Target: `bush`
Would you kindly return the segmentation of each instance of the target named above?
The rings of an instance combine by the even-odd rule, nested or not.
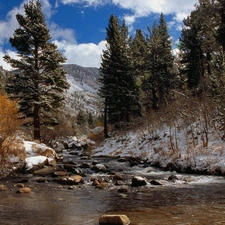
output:
[[[0,176],[4,176],[7,172],[10,167],[11,163],[11,158],[14,157],[18,157],[19,159],[24,158],[25,153],[23,148],[16,148],[18,147],[16,143],[16,135],[21,126],[23,122],[21,115],[18,110],[18,105],[16,101],[13,101],[9,99],[7,95],[0,93],[0,165],[1,169]]]

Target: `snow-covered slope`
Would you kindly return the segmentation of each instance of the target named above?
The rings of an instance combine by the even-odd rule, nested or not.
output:
[[[221,139],[222,133],[220,130],[213,127],[209,127],[209,139],[208,146],[205,148],[200,135],[197,131],[194,137],[195,142],[195,146],[193,146],[193,138],[188,131],[188,127],[183,129],[175,130],[175,128],[170,129],[164,125],[163,129],[158,129],[153,133],[145,129],[125,132],[114,135],[104,141],[101,146],[97,147],[93,152],[93,156],[110,156],[117,157],[115,156],[126,157],[138,157],[151,163],[172,170],[176,168],[180,169],[182,171],[186,171],[207,172],[213,174],[225,174],[225,142]]]
[[[64,64],[63,67],[66,72],[66,78],[70,85],[70,89],[66,92],[66,107],[69,113],[73,114],[77,114],[81,109],[85,111],[90,112],[94,114],[99,114],[100,109],[99,104],[100,101],[97,92],[99,88],[99,84],[98,80],[99,76],[99,69],[92,67],[84,67],[74,64]],[[5,78],[9,72],[0,67],[0,86],[2,82],[4,85]],[[16,73],[19,71],[15,70],[11,73]]]
[[[80,110],[83,109],[83,110],[97,114],[99,113],[99,98],[97,93],[99,86],[98,77],[99,79],[99,70],[98,68],[88,67],[82,67],[75,64],[65,64],[64,66],[64,70],[65,70],[67,74],[66,75],[67,79],[70,84],[70,88],[67,93],[67,107],[73,112],[71,113],[76,113]]]

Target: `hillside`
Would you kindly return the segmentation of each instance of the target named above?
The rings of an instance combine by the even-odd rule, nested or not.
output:
[[[63,65],[63,66],[66,73],[67,80],[70,84],[70,88],[67,92],[66,99],[66,108],[73,114],[77,114],[78,111],[82,109],[83,110],[95,114],[99,114],[99,97],[97,93],[99,86],[98,77],[99,79],[99,69],[91,67],[84,67],[74,64],[67,64]],[[0,67],[0,85],[4,83],[6,77],[9,72]],[[15,70],[11,73],[16,73],[19,71]]]
[[[75,64],[65,64],[63,67],[67,74],[66,75],[67,79],[70,84],[70,88],[67,93],[67,106],[72,112],[76,114],[80,109],[82,109],[86,111],[91,112],[94,114],[99,114],[99,98],[97,93],[99,86],[98,80],[99,76],[99,69],[97,68],[89,67],[85,67],[79,66]]]

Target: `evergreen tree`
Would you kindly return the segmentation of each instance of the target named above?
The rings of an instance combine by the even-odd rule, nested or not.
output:
[[[139,113],[139,107],[137,103],[138,99],[138,95],[135,82],[135,79],[132,72],[131,62],[131,58],[129,55],[129,47],[128,43],[129,41],[127,28],[124,21],[122,25],[120,25],[118,18],[113,15],[111,15],[108,26],[106,29],[106,35],[107,49],[103,51],[101,67],[100,68],[100,77],[101,87],[99,91],[100,96],[105,100],[105,108],[104,112],[105,118],[105,130],[106,132],[106,124],[108,119],[110,123],[118,124],[121,122],[130,122],[131,117]],[[104,135],[107,136],[107,131]]]
[[[215,9],[215,1],[207,0],[199,0],[199,5],[196,5],[195,9],[184,21],[185,26],[182,30],[181,35],[181,50],[183,55],[182,62],[184,66],[183,67],[182,73],[186,73],[187,77],[188,87],[196,93],[200,94],[208,88],[210,84],[209,85],[212,73],[212,55],[218,50],[218,46],[216,43],[215,36],[216,26],[218,26],[218,13]]]
[[[200,29],[201,25],[199,22],[194,23],[193,19],[194,15],[193,11],[190,17],[189,15],[184,21],[185,28],[182,29],[180,41],[181,41],[181,49],[183,53],[183,57],[182,62],[186,64],[183,71],[181,72],[187,74],[188,87],[193,90],[197,88],[200,83],[201,78],[203,75],[203,58],[202,43],[201,39],[198,38],[198,33]]]
[[[220,23],[219,27],[217,31],[217,40],[222,47],[224,53],[225,51],[225,0],[218,0],[219,4],[218,5],[218,13],[220,16]]]
[[[214,100],[216,103],[218,111],[218,115],[219,121],[222,121],[223,127],[223,140],[225,140],[225,104],[224,100],[225,96],[225,1],[223,0],[218,0],[218,3],[215,8],[216,8],[217,15],[219,15],[218,21],[219,27],[218,25],[218,29],[216,29],[216,39],[218,43],[221,50],[219,54],[217,50],[217,54],[214,55],[213,59],[216,61],[215,66],[214,86]]]
[[[88,119],[87,120],[89,127],[93,127],[94,125],[94,121],[93,116],[91,112],[89,112],[88,115]]]
[[[135,36],[131,42],[130,47],[132,59],[132,63],[135,76],[137,80],[142,80],[147,68],[146,67],[147,49],[145,37],[140,29],[137,29],[136,32]]]
[[[86,125],[88,118],[86,113],[82,110],[80,110],[77,115],[77,119],[76,117],[77,123],[79,125]]]
[[[50,38],[49,30],[46,25],[45,18],[41,10],[41,4],[39,0],[35,1],[32,0],[24,6],[25,15],[17,14],[16,17],[20,27],[16,29],[13,36],[9,40],[12,46],[17,49],[19,59],[14,59],[7,55],[4,57],[7,62],[11,64],[12,67],[18,69],[16,74],[9,79],[6,90],[10,95],[11,97],[19,99],[20,109],[26,116],[33,118],[34,139],[40,140],[41,138],[40,128],[43,123],[41,120],[45,115],[56,110],[62,105],[64,97],[64,91],[70,87],[66,80],[65,73],[60,64],[66,61],[65,59],[57,49],[56,45],[50,42],[51,36]]]
[[[148,83],[150,84],[149,88],[151,91],[151,101],[153,109],[158,109],[169,100],[171,92],[174,86],[174,80],[175,78],[173,68],[174,58],[172,54],[172,50],[171,41],[170,37],[168,33],[168,28],[163,14],[160,14],[160,20],[159,25],[155,22],[152,29],[148,28],[150,35],[147,39],[148,51],[148,56],[147,63],[149,70],[150,75]]]
[[[147,89],[144,88],[148,86],[147,82],[148,78],[148,67],[146,62],[147,58],[147,46],[145,38],[142,31],[139,29],[137,29],[134,38],[132,39],[130,44],[131,58],[132,71],[134,75],[139,94],[139,101],[141,106],[142,112],[142,114],[144,114],[148,107],[148,103],[150,98],[148,94],[149,93]]]

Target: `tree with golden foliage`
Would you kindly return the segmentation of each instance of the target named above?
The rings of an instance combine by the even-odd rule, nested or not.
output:
[[[24,148],[19,148],[16,143],[15,145],[16,134],[22,124],[21,114],[19,113],[17,101],[13,101],[9,99],[7,95],[0,93],[0,176],[4,175],[8,172],[10,163],[10,158],[14,156],[21,158],[25,156]]]

